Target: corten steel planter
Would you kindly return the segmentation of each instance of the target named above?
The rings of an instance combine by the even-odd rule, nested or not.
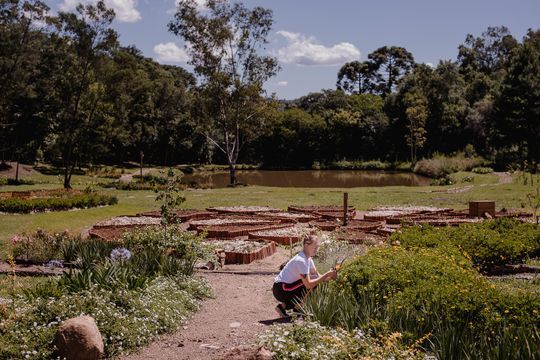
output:
[[[353,244],[377,245],[386,240],[386,237],[381,235],[366,232],[358,231],[348,231],[344,232],[342,231],[338,231],[335,236],[337,240],[346,241]]]
[[[469,215],[472,217],[485,217],[486,213],[490,215],[491,217],[495,217],[496,213],[495,208],[495,203],[496,202],[487,200],[485,201],[473,201],[469,202]]]
[[[296,233],[288,234],[278,234],[266,233],[263,231],[258,232],[250,232],[248,235],[248,239],[259,240],[263,240],[272,241],[279,244],[284,245],[294,244],[298,243],[301,239],[301,235]],[[290,229],[294,231],[295,227]]]
[[[342,220],[344,216],[343,211],[343,210],[339,211],[321,210],[317,211],[315,211],[314,214],[319,216],[323,218],[324,219],[329,219]],[[348,220],[352,220],[355,216],[357,211],[353,210],[348,210],[347,215]]]
[[[199,230],[199,228],[206,228],[214,226],[249,226],[272,225],[278,225],[282,222],[278,220],[267,219],[251,218],[240,218],[228,217],[224,218],[218,217],[220,218],[209,219],[195,220],[190,221],[189,225],[188,230]],[[207,220],[215,222],[215,224],[209,223],[208,224],[204,223]]]
[[[225,264],[248,264],[252,262],[257,260],[261,260],[272,255],[276,252],[276,245],[273,241],[263,247],[255,251],[251,252],[245,252],[225,251]]]
[[[212,218],[216,214],[211,212],[191,209],[181,209],[174,212],[176,217],[178,221],[182,222],[186,222],[190,220],[195,220],[195,219],[199,220]],[[161,211],[150,211],[147,212],[136,214],[140,216],[157,217],[161,218]]]
[[[207,211],[217,213],[228,214],[252,215],[261,212],[280,212],[281,210],[274,208],[266,206],[233,206],[229,207],[211,207],[206,209]]]
[[[159,225],[162,223],[154,217],[149,217],[143,216],[143,217],[135,215],[126,215],[124,216],[120,216],[103,221],[97,223],[93,225],[93,228],[127,228],[134,227],[155,226]],[[142,222],[130,224],[120,224],[122,223],[114,224],[106,224],[105,221],[111,221],[115,219],[119,219],[120,218],[146,218],[142,220],[147,222]]]
[[[336,229],[340,225],[335,221],[315,221],[310,223],[310,226],[315,227],[320,230],[325,231],[332,231]]]
[[[220,238],[227,239],[239,237],[246,236],[251,232],[266,230],[276,229],[280,229],[290,227],[290,224],[283,224],[279,225],[266,225],[244,226],[216,226],[200,227],[197,231],[197,233],[201,233],[206,232],[206,239],[216,238]]]
[[[297,223],[297,222],[304,223],[318,219],[319,217],[314,215],[302,213],[294,212],[280,212],[278,213],[257,213],[256,215],[263,218],[274,219],[282,221],[282,222]]]
[[[288,211],[312,214],[318,211],[322,211],[323,212],[327,211],[332,212],[341,212],[343,218],[343,213],[344,209],[343,206],[335,205],[310,205],[304,206],[296,205],[292,205],[288,207]],[[348,212],[356,211],[354,210],[356,209],[352,206],[348,206]]]
[[[376,232],[379,235],[387,237],[393,234],[398,229],[393,228],[384,227],[377,229]]]
[[[372,231],[377,229],[383,226],[383,222],[379,221],[361,220],[352,220],[343,228],[353,230],[369,231]]]

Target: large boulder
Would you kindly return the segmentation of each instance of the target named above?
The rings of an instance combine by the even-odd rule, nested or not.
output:
[[[101,358],[104,354],[104,344],[99,330],[93,318],[89,316],[81,316],[64,321],[57,331],[54,340],[54,344],[57,349],[57,354],[62,358],[69,360],[95,360]]]

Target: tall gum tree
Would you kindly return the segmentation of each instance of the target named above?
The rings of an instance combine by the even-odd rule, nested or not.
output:
[[[178,5],[174,18],[169,24],[170,31],[184,40],[191,64],[200,82],[200,92],[202,109],[198,109],[200,120],[201,130],[214,145],[225,154],[230,169],[230,185],[236,185],[236,165],[243,146],[260,134],[261,124],[264,120],[264,112],[270,104],[264,97],[263,84],[279,70],[276,58],[259,54],[268,42],[267,38],[273,24],[272,11],[261,7],[249,9],[240,3],[231,3],[225,0],[208,0],[202,11],[194,0],[181,0]]]

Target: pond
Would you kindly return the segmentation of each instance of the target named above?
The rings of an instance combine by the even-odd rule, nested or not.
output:
[[[237,181],[242,184],[262,186],[280,187],[335,188],[370,187],[393,186],[425,186],[431,184],[431,179],[423,176],[408,172],[369,171],[367,170],[309,170],[287,171],[247,170],[245,171],[237,171]],[[188,183],[197,182],[201,187],[224,188],[229,184],[229,172],[202,172],[183,176],[183,182]]]

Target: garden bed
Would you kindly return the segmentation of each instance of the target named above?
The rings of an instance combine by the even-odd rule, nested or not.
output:
[[[208,219],[216,215],[212,212],[190,209],[181,209],[174,211],[176,217],[178,221],[182,222],[186,222],[190,220],[201,219]],[[137,216],[157,217],[161,218],[162,214],[159,210],[153,211],[145,212],[137,214]]]
[[[310,227],[315,227],[320,230],[325,231],[332,231],[336,229],[339,225],[336,221],[313,221],[315,222],[310,222]]]
[[[292,205],[288,207],[288,211],[295,212],[314,214],[318,212],[341,212],[342,215],[344,210],[343,206],[333,205],[308,205],[304,206],[296,205]],[[355,208],[352,206],[348,206],[348,212],[355,212]]]
[[[318,219],[318,216],[303,213],[285,212],[272,212],[268,213],[257,213],[257,216],[274,219],[278,219],[287,221],[298,222],[304,223]]]
[[[146,228],[158,227],[155,224],[154,226],[148,225],[129,225],[131,226],[113,227],[106,226],[102,227],[95,227],[90,229],[88,233],[90,238],[100,239],[106,241],[113,241],[122,239],[125,233]]]
[[[288,228],[266,230],[250,232],[247,237],[250,239],[259,239],[271,241],[284,245],[294,244],[300,241],[306,230],[296,227],[286,227]]]
[[[93,228],[111,227],[115,228],[134,227],[153,225],[161,225],[161,220],[160,218],[145,216],[119,216],[107,220],[101,221],[95,224]]]
[[[254,261],[263,259],[274,254],[276,251],[276,244],[273,242],[260,241],[230,240],[221,241],[217,240],[218,241],[209,241],[207,242],[217,249],[222,249],[225,253],[225,264],[249,264]]]
[[[17,192],[4,192],[0,193],[0,212],[15,213],[25,213],[51,211],[58,211],[87,208],[116,204],[118,201],[116,197],[94,193],[87,193],[76,190],[71,190],[58,189],[54,190],[23,191]]]
[[[249,226],[262,225],[277,225],[281,222],[278,220],[268,220],[264,219],[250,218],[221,217],[219,218],[208,219],[198,220],[193,220],[189,222],[188,230],[198,230],[199,228],[213,226],[238,226],[245,225]]]
[[[278,209],[266,206],[231,206],[227,207],[212,207],[205,209],[208,211],[220,213],[225,214],[255,214],[261,212],[280,212],[280,210]]]
[[[373,245],[382,245],[385,241],[387,237],[380,235],[367,232],[359,231],[355,231],[347,230],[349,231],[338,230],[335,234],[335,239],[342,241],[346,241],[352,244]]]
[[[280,225],[256,225],[250,226],[246,225],[242,226],[228,225],[217,225],[205,227],[200,227],[197,231],[198,234],[205,232],[207,239],[232,238],[246,236],[251,232],[267,230],[287,228],[292,226],[289,224],[284,224]]]
[[[377,229],[383,226],[383,224],[381,221],[359,220],[352,220],[343,228],[348,229],[355,230],[368,231],[372,231]]]

